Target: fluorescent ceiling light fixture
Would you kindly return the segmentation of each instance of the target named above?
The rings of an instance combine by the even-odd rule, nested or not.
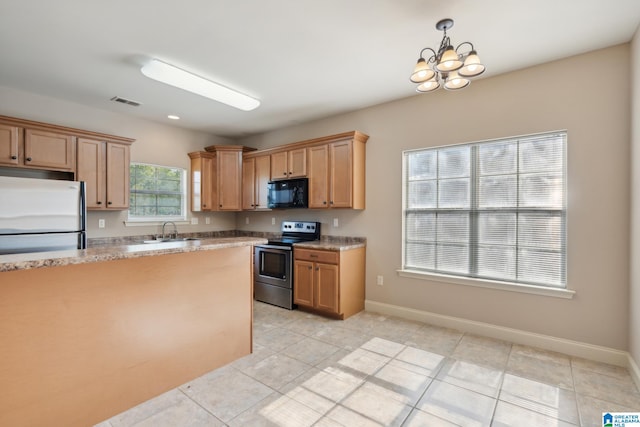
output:
[[[180,118],[179,116],[175,115],[168,115],[167,117],[172,120],[179,120]]]
[[[256,99],[219,84],[196,75],[156,59],[155,58],[141,68],[141,72],[146,76],[150,78],[161,82],[231,106],[244,111],[250,111],[256,108],[260,105],[260,101]]]

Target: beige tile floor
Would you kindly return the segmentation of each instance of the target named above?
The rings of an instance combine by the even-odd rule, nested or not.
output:
[[[640,395],[626,369],[529,347],[368,312],[364,312],[344,321],[334,321],[299,311],[290,311],[256,302],[254,325],[254,353],[192,381],[101,423],[96,427],[257,426],[325,427],[382,426],[585,426],[601,426],[601,412],[606,411],[631,412],[640,410]]]

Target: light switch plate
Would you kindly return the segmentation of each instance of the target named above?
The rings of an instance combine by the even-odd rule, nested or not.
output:
[[[98,222],[98,227],[101,228],[105,228],[105,219],[99,219]]]
[[[197,225],[198,223],[198,219],[197,217],[193,217],[192,219],[191,217],[191,224],[193,225]]]
[[[205,224],[210,224],[211,222],[211,217],[206,217],[205,220]]]
[[[333,221],[333,227],[337,227],[335,228],[339,227],[339,220],[338,218],[334,218]]]
[[[271,222],[272,225],[275,225],[276,224],[275,217],[272,217]]]

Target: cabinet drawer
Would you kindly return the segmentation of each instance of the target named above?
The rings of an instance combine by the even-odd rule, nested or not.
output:
[[[316,250],[302,249],[294,248],[294,258],[297,260],[304,260],[316,262],[338,264],[339,260],[339,253],[334,251],[320,251]]]

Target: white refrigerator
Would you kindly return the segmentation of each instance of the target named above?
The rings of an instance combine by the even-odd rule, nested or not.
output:
[[[50,251],[86,248],[86,211],[84,182],[47,179],[24,178],[0,176],[0,255],[5,254]]]

